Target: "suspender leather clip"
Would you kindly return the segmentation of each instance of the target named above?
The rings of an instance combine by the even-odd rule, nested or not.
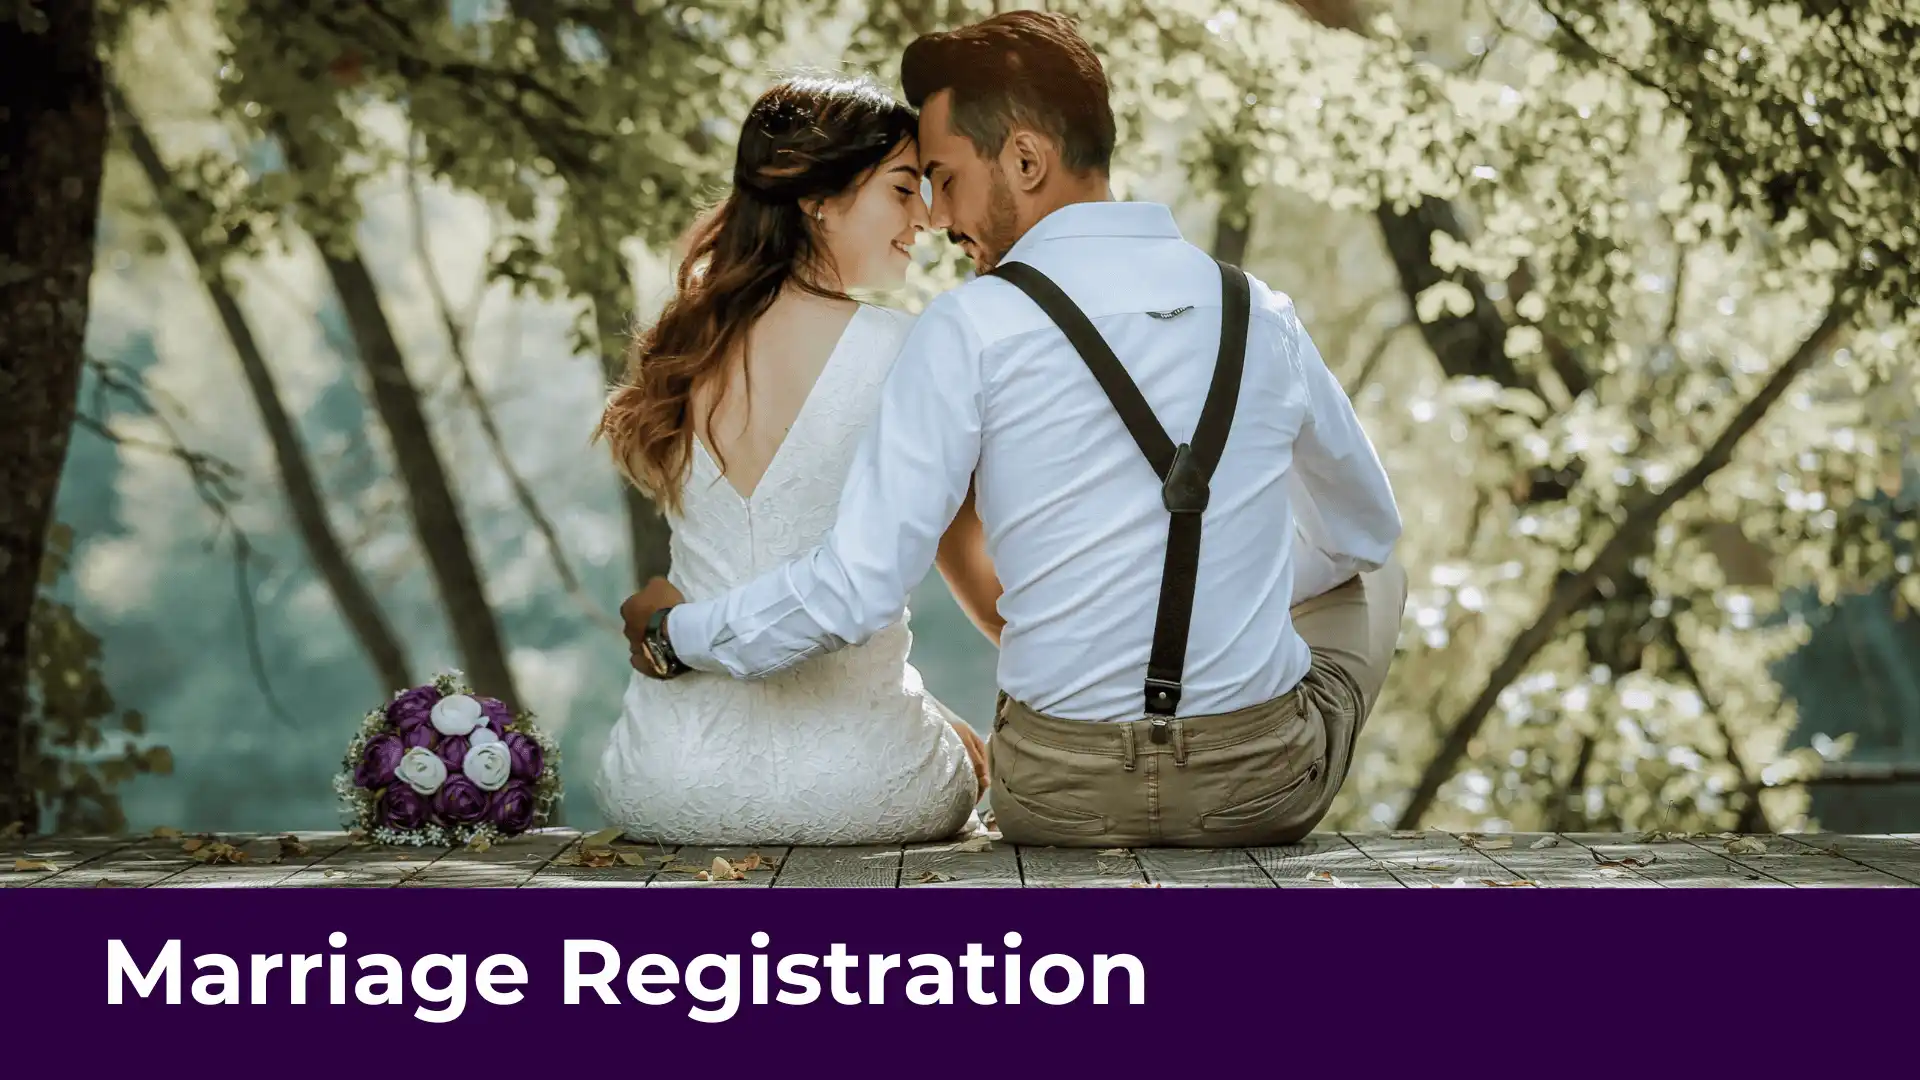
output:
[[[1161,718],[1160,722],[1164,723],[1164,718],[1174,717],[1181,697],[1181,684],[1177,681],[1148,677],[1146,681],[1146,711],[1149,716]],[[1156,731],[1155,741],[1164,741]]]
[[[1176,448],[1172,461],[1162,485],[1163,503],[1171,514],[1198,514],[1204,511],[1210,499],[1210,482],[1205,468],[1195,457],[1191,444],[1181,443]]]

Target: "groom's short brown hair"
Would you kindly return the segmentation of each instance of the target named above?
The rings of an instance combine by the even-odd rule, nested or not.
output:
[[[1023,10],[1004,13],[958,29],[921,36],[908,46],[902,58],[902,84],[909,103],[918,110],[930,95],[950,89],[951,126],[987,157],[998,154],[1015,126],[1024,126],[1053,137],[1060,146],[1063,163],[1074,172],[1108,172],[1116,140],[1108,83],[1100,61],[1069,18],[1058,14]]]

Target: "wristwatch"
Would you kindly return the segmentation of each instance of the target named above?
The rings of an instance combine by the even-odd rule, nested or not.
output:
[[[671,679],[692,670],[678,658],[666,633],[666,619],[673,605],[656,610],[649,618],[643,640],[643,647],[654,677],[660,679]]]

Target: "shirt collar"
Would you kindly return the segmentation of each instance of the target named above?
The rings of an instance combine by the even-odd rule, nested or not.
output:
[[[1094,201],[1068,204],[1053,211],[1034,224],[1003,256],[1001,262],[1016,261],[1032,254],[1037,245],[1051,240],[1093,237],[1122,237],[1180,239],[1181,234],[1170,209],[1165,204],[1137,201]]]

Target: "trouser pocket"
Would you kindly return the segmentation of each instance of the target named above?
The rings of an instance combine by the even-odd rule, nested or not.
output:
[[[1109,765],[1118,773],[1119,762],[1102,756],[1084,754],[1024,739],[1011,724],[1001,724],[989,744],[992,802],[997,826],[1006,842],[1039,845],[1072,846],[1110,833],[1110,822],[1101,805],[1100,766]]]

